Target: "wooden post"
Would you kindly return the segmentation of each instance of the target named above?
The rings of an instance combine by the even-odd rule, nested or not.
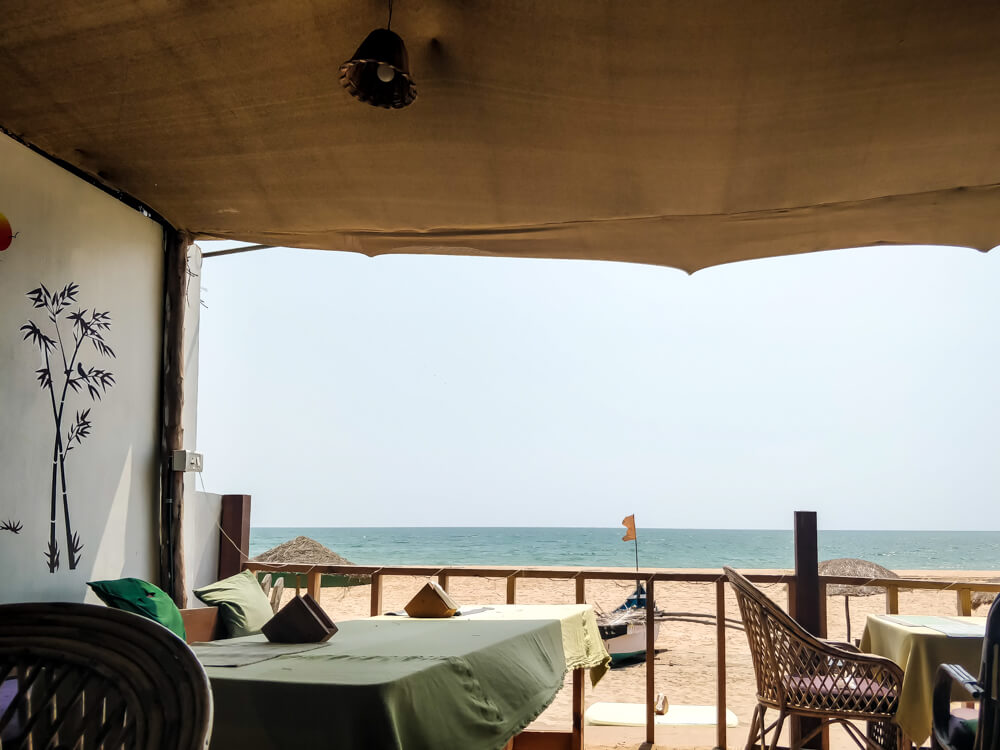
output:
[[[972,606],[971,597],[972,593],[971,589],[963,588],[957,589],[957,614],[960,616],[971,616],[972,610]]]
[[[726,749],[727,735],[726,712],[727,708],[726,681],[726,626],[725,595],[726,579],[719,579],[716,583],[716,627],[717,649],[717,737],[716,748],[722,750]]]
[[[449,589],[449,574],[441,572],[438,576],[438,583],[442,589],[447,593]]]
[[[816,512],[796,511],[794,517],[795,595],[790,613],[807,631],[822,638],[820,590],[818,568],[818,550],[817,517]],[[794,746],[798,745],[798,739],[807,735],[819,726],[819,719],[803,718],[792,716],[790,729]],[[828,748],[828,733],[825,729],[802,746],[809,748]]]
[[[819,618],[819,637],[823,638],[827,638],[827,628],[828,624],[827,609],[827,587],[825,582],[818,581],[819,591],[818,600],[820,609]]]
[[[899,614],[899,592],[898,587],[889,584],[886,588],[886,614]]]
[[[190,237],[172,228],[164,228],[164,291],[161,401],[161,490],[159,502],[159,575],[161,586],[181,609],[187,604],[183,543],[184,472],[172,471],[172,452],[184,449],[183,411],[184,401],[184,332],[186,305],[187,271],[187,257]]]
[[[654,712],[655,696],[655,661],[654,618],[655,599],[654,594],[654,579],[650,578],[646,582],[646,697],[646,741],[651,747],[655,741],[655,716]]]
[[[322,574],[315,571],[310,571],[307,575],[307,592],[318,604],[321,598]]]
[[[507,577],[506,582],[506,604],[512,604],[516,603],[516,597],[517,579],[516,573]]]
[[[585,670],[581,668],[573,669],[572,684],[573,691],[572,702],[572,740],[571,744],[572,750],[584,750],[584,723],[583,718],[584,710]],[[586,580],[579,576],[575,581],[575,599],[578,604],[585,604],[585,586]]]
[[[377,573],[372,573],[370,577],[371,581],[370,616],[374,617],[380,615],[382,610],[382,599],[381,574]]]
[[[241,572],[243,564],[249,559],[249,548],[251,501],[251,495],[223,495],[221,500],[218,579],[226,578]]]

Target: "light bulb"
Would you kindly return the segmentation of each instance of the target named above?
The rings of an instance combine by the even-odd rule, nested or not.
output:
[[[377,68],[377,76],[379,80],[385,83],[391,82],[395,76],[396,72],[393,66],[385,63],[380,63]]]

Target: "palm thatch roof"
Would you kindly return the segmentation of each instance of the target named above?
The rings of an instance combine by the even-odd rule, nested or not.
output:
[[[820,575],[835,576],[847,576],[871,579],[879,579],[900,578],[897,574],[884,567],[872,562],[856,558],[839,558],[820,562],[818,567]],[[877,586],[834,584],[827,587],[827,595],[862,596],[869,596],[884,593],[884,587]]]
[[[355,564],[315,540],[303,535],[283,543],[254,557],[255,561],[274,563],[314,565],[318,564],[341,565],[353,565]],[[351,578],[368,580],[370,576],[361,574],[350,574]]]

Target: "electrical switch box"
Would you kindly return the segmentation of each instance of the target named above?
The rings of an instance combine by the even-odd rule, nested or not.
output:
[[[201,472],[203,469],[203,454],[192,451],[184,450],[173,451],[172,458],[172,470],[182,472]]]

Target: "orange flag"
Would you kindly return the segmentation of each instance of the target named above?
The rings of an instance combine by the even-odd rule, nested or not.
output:
[[[623,536],[622,541],[636,540],[636,532],[634,514],[628,516],[623,519],[622,523],[627,529],[625,536]]]

